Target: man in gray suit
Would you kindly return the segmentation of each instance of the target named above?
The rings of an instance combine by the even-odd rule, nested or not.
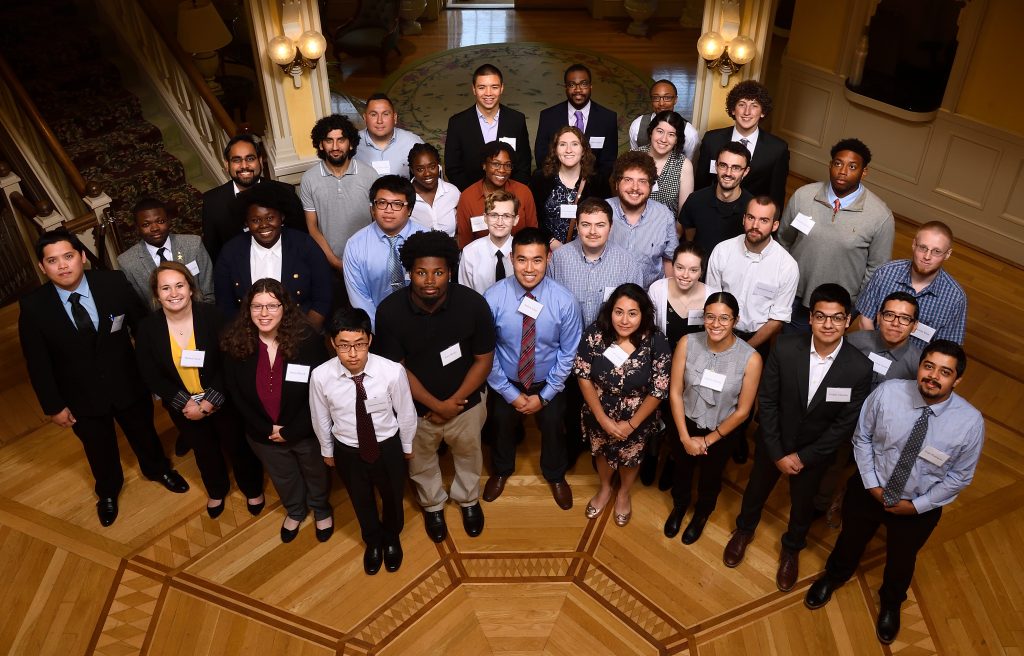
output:
[[[153,198],[145,198],[137,203],[133,209],[133,214],[140,241],[118,256],[118,265],[127,277],[132,287],[147,308],[156,308],[149,282],[151,273],[160,262],[167,260],[176,261],[186,266],[192,273],[197,283],[200,296],[197,300],[214,303],[212,262],[198,235],[170,234],[171,220],[168,216],[166,203]]]

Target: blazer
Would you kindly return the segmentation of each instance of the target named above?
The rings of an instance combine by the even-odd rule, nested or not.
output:
[[[484,143],[475,105],[449,118],[444,147],[444,166],[448,180],[462,191],[483,177],[482,165],[480,152]],[[531,150],[525,116],[521,113],[504,105],[500,105],[497,133],[499,139],[506,137],[514,138],[516,142],[514,150],[512,178],[525,185],[529,183],[531,171]]]
[[[19,336],[31,383],[43,412],[53,416],[68,407],[76,417],[109,415],[115,410],[127,408],[148,393],[140,377],[129,332],[134,330],[147,311],[121,271],[91,271],[84,272],[100,315],[95,345],[81,336],[64,308],[53,283],[49,282],[27,294],[20,301]],[[123,317],[119,328],[114,331],[114,318]]]
[[[545,204],[553,191],[557,174],[553,176],[545,176],[539,168],[534,174],[530,183],[530,188],[533,198],[538,220],[541,225],[547,224],[549,220],[545,213]],[[577,204],[586,198],[595,197],[605,199],[611,195],[606,176],[599,172],[594,171],[586,181],[581,196],[577,200]],[[552,235],[562,241],[565,235]]]
[[[811,334],[779,336],[769,356],[759,386],[758,395],[762,444],[771,460],[775,461],[795,451],[806,466],[826,465],[842,442],[851,439],[863,402],[871,391],[872,363],[847,340],[843,341],[834,361],[822,381],[809,405],[806,401],[809,381]],[[826,400],[828,388],[847,388],[850,392],[850,402],[831,402]]]
[[[228,394],[233,405],[242,417],[247,435],[253,440],[268,444],[277,444],[268,439],[272,431],[273,423],[268,416],[258,395],[256,385],[256,374],[258,359],[258,352],[240,361],[225,353],[225,374]],[[285,381],[282,388],[280,414],[276,423],[282,427],[281,436],[287,441],[292,442],[305,439],[317,439],[312,427],[309,405],[308,375],[306,382]],[[322,338],[311,330],[309,335],[300,343],[297,356],[285,362],[289,364],[307,365],[310,372],[329,358]],[[287,365],[282,371],[287,372]],[[279,350],[278,356],[283,357]]]
[[[309,235],[286,227],[281,231],[282,259],[282,269],[281,282],[304,312],[314,311],[328,318],[332,302],[332,273],[323,251]],[[250,264],[250,247],[252,240],[248,234],[236,236],[226,244],[214,268],[214,283],[217,306],[227,319],[235,317],[252,284]]]
[[[165,406],[177,410],[179,414],[191,396],[186,390],[173,361],[167,324],[164,313],[161,309],[153,312],[140,323],[136,343],[136,354],[140,371],[148,389],[161,398]],[[222,357],[219,346],[219,337],[225,321],[215,306],[211,304],[192,302],[193,324],[196,350],[205,352],[203,367],[199,368],[200,381],[209,401],[219,408],[224,402],[224,374]]]
[[[202,222],[203,243],[212,261],[216,263],[223,246],[234,237],[245,232],[245,223],[242,209],[235,204],[234,182],[230,179],[224,184],[203,193]],[[277,181],[261,178],[259,184],[268,183],[286,188],[295,199],[293,203],[285,213],[284,226],[308,233],[303,208],[293,185]]]
[[[195,235],[171,234],[169,237],[174,251],[169,254],[169,258],[187,266],[194,262],[199,272],[195,277],[199,295],[198,300],[211,303],[214,301],[213,277],[213,267],[212,262],[199,237]],[[153,309],[158,308],[158,303],[153,297],[149,282],[150,276],[156,265],[147,248],[145,242],[140,241],[117,257],[119,268],[124,272],[130,283],[144,305]]]
[[[597,169],[606,179],[611,173],[618,154],[618,128],[617,113],[592,101],[585,132],[588,142],[591,137],[604,137],[603,147],[596,149],[592,149],[597,159]],[[549,152],[551,141],[558,129],[569,124],[568,120],[569,102],[565,101],[543,110],[539,117],[534,148],[537,169],[540,169]]]
[[[740,186],[755,196],[768,195],[776,202],[780,212],[784,205],[786,185],[789,169],[789,153],[788,144],[780,138],[760,128],[756,147],[750,162],[750,169]],[[733,126],[707,131],[701,142],[694,169],[694,190],[701,189],[715,183],[717,175],[710,171],[710,164],[722,147],[731,140]]]

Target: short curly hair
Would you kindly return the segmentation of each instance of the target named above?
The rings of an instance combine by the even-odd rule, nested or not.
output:
[[[728,94],[726,100],[726,110],[730,118],[734,118],[734,110],[739,101],[744,99],[756,101],[761,107],[763,112],[766,116],[770,114],[773,108],[772,100],[767,87],[761,83],[755,80],[744,80],[731,89]]]
[[[350,148],[348,154],[349,160],[355,156],[359,142],[359,136],[357,128],[347,117],[337,114],[331,114],[320,119],[315,123],[311,131],[311,141],[320,159],[326,159],[326,154],[321,147],[321,143],[332,130],[341,130],[344,136],[349,142]]]
[[[411,234],[400,249],[400,260],[405,270],[411,272],[417,259],[432,257],[437,257],[445,260],[450,272],[455,272],[459,261],[460,252],[457,242],[445,232],[437,230],[431,230]]]
[[[860,140],[856,138],[844,138],[835,144],[830,150],[830,157],[833,161],[838,153],[844,151],[850,151],[860,156],[864,168],[868,167],[871,161],[872,157],[870,149]]]
[[[649,154],[637,151],[627,151],[619,156],[616,160],[612,174],[610,177],[610,184],[613,192],[617,189],[617,185],[624,175],[627,170],[634,169],[640,169],[647,175],[652,186],[658,177],[657,169],[653,159]]]

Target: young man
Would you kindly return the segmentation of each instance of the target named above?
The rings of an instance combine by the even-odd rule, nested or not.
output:
[[[62,227],[42,235],[35,245],[39,267],[50,281],[20,299],[19,336],[31,383],[42,409],[59,428],[71,428],[82,443],[95,483],[98,517],[102,526],[112,525],[118,514],[118,497],[124,481],[113,421],[117,420],[139,462],[143,475],[177,493],[188,492],[188,484],[169,464],[154,428],[152,398],[139,376],[130,334],[147,311],[120,271],[85,271],[85,249],[79,239]]]
[[[415,200],[415,192],[409,180],[396,175],[389,175],[376,179],[368,193],[370,210],[374,222],[359,231],[347,242],[344,253],[344,277],[349,300],[353,307],[365,309],[373,322],[378,305],[391,293],[406,286],[407,279],[400,260],[400,249],[410,235],[424,231],[423,227],[409,220]]]
[[[459,283],[473,289],[482,294],[496,282],[512,274],[512,266],[510,257],[512,245],[512,231],[519,222],[519,198],[507,190],[498,190],[487,195],[485,199],[484,218],[488,231],[487,236],[479,238],[468,244],[463,250],[458,269]]]
[[[861,328],[870,330],[875,325],[871,318],[877,314],[879,299],[894,291],[901,291],[913,296],[920,307],[920,321],[911,336],[912,342],[920,348],[933,339],[946,339],[963,344],[967,310],[967,298],[961,286],[942,267],[952,254],[953,236],[949,227],[942,222],[934,221],[925,224],[919,228],[913,241],[911,260],[895,260],[884,264],[875,271],[857,302],[857,308],[862,314],[860,318]]]
[[[542,110],[538,122],[534,152],[537,169],[542,168],[544,160],[549,152],[553,136],[562,126],[571,125],[579,129],[587,138],[591,149],[596,157],[598,170],[604,179],[610,174],[618,154],[617,114],[591,100],[593,85],[591,71],[585,65],[577,63],[568,67],[563,76],[566,101]]]
[[[443,441],[452,453],[455,474],[450,496],[461,508],[464,530],[472,538],[483,531],[484,517],[479,503],[481,463],[481,428],[486,416],[483,387],[492,366],[495,343],[495,331],[489,307],[482,296],[468,287],[452,283],[451,276],[460,258],[455,240],[439,230],[412,234],[401,251],[402,264],[411,276],[410,286],[391,295],[381,303],[377,313],[378,338],[374,349],[383,356],[402,363],[407,371],[419,421],[410,464],[410,476],[416,488],[418,500],[424,512],[426,533],[435,542],[443,541],[447,533],[444,508],[449,496],[444,490],[437,451]]]
[[[648,128],[653,117],[659,112],[674,110],[678,95],[676,86],[670,81],[666,79],[655,81],[650,90],[651,112],[637,116],[631,123],[628,132],[631,151],[636,149],[640,146],[649,145]],[[699,133],[691,123],[687,122],[684,131],[684,150],[686,157],[692,161],[696,152],[699,139]]]
[[[482,216],[485,209],[485,200],[488,194],[504,189],[515,195],[519,203],[518,213],[521,219],[513,229],[513,234],[522,228],[538,226],[537,213],[534,199],[529,187],[511,178],[514,154],[512,148],[506,143],[498,141],[483,145],[480,150],[481,156],[480,166],[485,176],[472,184],[463,191],[456,207],[456,237],[461,249],[477,238],[484,236],[486,229]]]
[[[984,419],[980,412],[954,392],[966,368],[967,358],[961,346],[947,340],[936,340],[924,348],[915,380],[889,380],[877,388],[865,402],[852,443],[858,470],[849,481],[843,505],[843,528],[826,563],[825,574],[808,589],[804,604],[812,610],[825,606],[834,591],[854,574],[864,550],[881,524],[886,526],[886,563],[879,594],[880,608],[875,633],[882,644],[892,644],[900,630],[900,606],[905,601],[916,564],[916,557],[940,519],[942,507],[952,502],[973,478],[984,441]]]
[[[320,442],[322,455],[326,464],[336,468],[349,493],[365,545],[363,564],[367,575],[375,575],[383,563],[388,572],[398,571],[403,558],[400,536],[404,523],[403,497],[406,480],[406,459],[411,459],[417,419],[407,376],[400,364],[368,352],[373,339],[369,317],[362,309],[344,309],[334,313],[327,330],[338,356],[314,369],[310,378],[310,410],[314,430]],[[376,495],[381,499],[382,512],[378,514]]]
[[[396,126],[399,119],[394,106],[388,95],[381,93],[374,93],[368,98],[363,117],[366,127],[359,132],[360,146],[353,157],[373,167],[379,175],[395,174],[408,179],[410,175],[408,163],[408,154],[413,145],[424,142],[419,136]]]
[[[753,194],[741,188],[741,183],[749,171],[749,153],[745,146],[737,142],[729,142],[718,151],[716,162],[716,176],[714,185],[695,190],[686,200],[678,216],[678,220],[687,241],[695,241],[705,253],[711,253],[719,243],[745,233],[744,216]],[[773,202],[772,208],[779,207]]]
[[[504,89],[502,72],[492,64],[484,64],[475,70],[472,77],[472,92],[476,101],[473,106],[450,117],[447,128],[444,157],[445,168],[448,179],[462,191],[484,176],[479,167],[481,149],[486,142],[499,141],[509,144],[513,151],[511,178],[525,185],[529,183],[531,170],[531,152],[525,117],[522,113],[501,104],[501,97]]]
[[[814,290],[810,299],[812,307],[812,335],[781,336],[769,355],[758,391],[761,431],[750,476],[736,523],[737,527],[724,551],[723,560],[728,568],[739,565],[759,523],[763,508],[781,474],[789,476],[790,515],[787,530],[784,534],[776,583],[779,590],[786,592],[792,589],[798,577],[798,554],[806,545],[806,536],[813,517],[813,499],[823,475],[840,443],[850,438],[861,406],[870,391],[871,365],[869,360],[844,341],[843,335],[850,322],[851,301],[845,289],[835,284],[825,284]]]
[[[516,430],[525,415],[535,415],[541,435],[541,472],[551,486],[553,497],[560,508],[567,510],[572,507],[572,491],[565,479],[567,461],[563,433],[564,397],[562,393],[582,334],[580,314],[576,301],[568,290],[545,276],[550,257],[549,236],[539,228],[526,228],[513,238],[512,260],[514,275],[495,284],[485,294],[497,331],[497,345],[488,383],[498,396],[494,405],[497,433],[492,454],[492,475],[486,482],[483,497],[488,503],[498,498],[515,468]]]

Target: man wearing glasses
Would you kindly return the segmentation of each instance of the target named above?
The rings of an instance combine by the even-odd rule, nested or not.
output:
[[[463,249],[458,269],[458,282],[482,294],[491,286],[512,273],[512,266],[510,257],[512,244],[512,232],[519,220],[519,199],[508,190],[499,190],[485,196],[484,218],[488,231],[487,236],[476,239]]]
[[[696,190],[687,197],[677,218],[686,241],[695,241],[705,253],[711,253],[719,243],[744,234],[744,215],[753,195],[741,187],[741,183],[749,171],[750,152],[740,142],[728,142],[717,152],[715,184]],[[773,202],[773,211],[778,205]]]
[[[902,291],[914,297],[920,307],[920,319],[911,333],[911,342],[920,348],[934,339],[946,339],[962,345],[964,339],[967,308],[967,299],[964,290],[942,267],[952,253],[953,238],[951,229],[939,220],[924,224],[918,230],[912,243],[912,258],[892,261],[878,268],[857,301],[857,309],[861,314],[860,325],[863,330],[869,330],[878,325],[870,319],[876,316],[881,298],[894,291]]]
[[[648,126],[655,115],[660,112],[674,110],[678,95],[675,85],[667,79],[662,79],[655,82],[650,91],[651,112],[640,115],[633,120],[628,131],[630,144],[630,148],[634,150],[649,143]],[[684,131],[684,152],[687,158],[693,161],[699,140],[699,133],[690,122],[687,122]]]
[[[422,226],[409,220],[415,200],[415,191],[410,181],[397,175],[387,175],[374,180],[369,192],[369,206],[373,223],[359,230],[346,243],[343,257],[345,285],[351,306],[365,310],[373,323],[378,305],[394,291],[404,288],[409,282],[401,263],[400,249],[410,235],[424,231]]]
[[[485,199],[488,195],[500,190],[506,190],[514,195],[519,201],[519,223],[513,227],[513,234],[526,227],[537,227],[537,213],[532,193],[528,186],[512,178],[515,154],[511,146],[502,141],[494,141],[483,145],[480,151],[483,177],[467,187],[461,194],[456,210],[456,238],[460,248],[464,248],[472,241],[487,234],[488,228],[484,219]]]
[[[587,137],[590,147],[597,159],[597,169],[604,178],[610,174],[618,153],[617,114],[591,100],[592,84],[591,71],[585,65],[577,63],[567,68],[563,77],[566,101],[543,110],[539,118],[534,150],[537,169],[541,168],[550,150],[551,140],[560,127],[568,125],[576,127]]]
[[[790,510],[788,526],[781,539],[781,551],[776,583],[779,590],[789,592],[797,581],[799,551],[806,547],[806,535],[813,519],[813,501],[822,477],[840,444],[850,440],[862,403],[870,392],[872,363],[851,345],[844,342],[843,336],[850,323],[851,298],[843,286],[826,282],[811,293],[811,333],[779,337],[769,356],[759,385],[760,432],[751,473],[736,522],[737,527],[724,551],[723,560],[727,567],[736,567],[741,563],[759,522],[763,507],[782,473],[789,477]]]

